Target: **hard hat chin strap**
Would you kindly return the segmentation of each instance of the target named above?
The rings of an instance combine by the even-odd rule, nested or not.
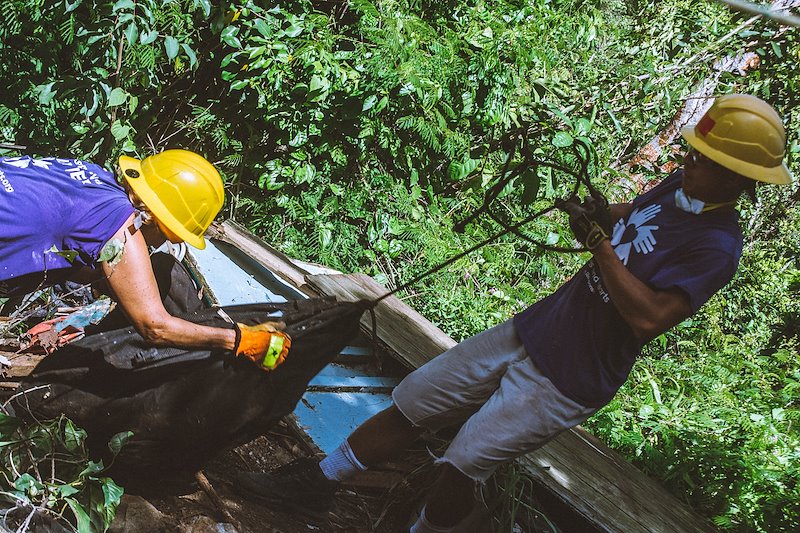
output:
[[[679,188],[675,192],[674,198],[676,207],[677,207],[683,211],[693,214],[699,214],[715,210],[724,207],[736,205],[736,200],[726,202],[712,203],[707,203],[701,200],[691,197],[684,192],[683,188]]]

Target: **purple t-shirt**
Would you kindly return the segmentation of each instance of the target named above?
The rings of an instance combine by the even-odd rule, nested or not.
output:
[[[608,403],[626,379],[643,345],[634,335],[615,307],[603,284],[601,273],[594,261],[590,259],[577,274],[554,293],[516,316],[514,320],[517,333],[533,361],[563,394],[587,407],[600,407]],[[742,235],[738,223],[738,211],[731,209],[717,209],[697,215],[676,208],[674,197],[676,189],[681,186],[682,174],[680,169],[650,191],[636,198],[630,215],[616,223],[611,241],[617,255],[633,275],[655,290],[679,289],[687,294],[693,312],[697,311],[713,294],[729,282],[737,268],[742,249]]]
[[[126,193],[110,172],[94,164],[78,160],[49,158],[35,159],[26,157],[0,158],[0,278],[9,293],[13,291],[14,279],[24,275],[86,266],[94,268],[102,248],[134,211]]]

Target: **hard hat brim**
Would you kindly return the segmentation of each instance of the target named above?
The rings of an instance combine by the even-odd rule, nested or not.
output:
[[[207,246],[204,237],[196,235],[187,230],[170,212],[144,179],[140,160],[122,154],[118,161],[122,174],[126,182],[155,217],[171,231],[188,244],[198,249],[203,249]],[[135,171],[129,174],[128,170]]]
[[[681,128],[681,134],[688,144],[707,157],[726,168],[751,179],[763,182],[782,185],[791,183],[792,179],[791,173],[784,162],[775,167],[764,167],[736,159],[727,154],[715,149],[705,142],[700,136],[695,133],[694,125],[689,125]]]

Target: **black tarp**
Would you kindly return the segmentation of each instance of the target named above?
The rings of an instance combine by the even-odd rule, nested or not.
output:
[[[293,345],[284,364],[267,373],[225,351],[149,347],[131,326],[124,326],[124,319],[109,316],[96,331],[48,356],[19,387],[22,394],[13,401],[17,416],[29,420],[54,418],[63,413],[88,433],[87,443],[93,456],[109,461],[108,440],[117,433],[130,430],[135,434],[114,461],[109,475],[129,488],[171,477],[191,475],[217,454],[265,433],[282,417],[292,412],[311,378],[327,364],[358,334],[359,320],[365,308],[362,302],[341,303],[331,299],[313,299],[279,303],[250,304],[222,308],[232,321],[253,324],[269,320],[284,320]],[[225,328],[233,327],[216,309],[203,306],[183,266],[168,259],[156,269],[163,295],[167,309],[185,311],[181,316],[193,322]],[[107,323],[123,326],[108,330]]]

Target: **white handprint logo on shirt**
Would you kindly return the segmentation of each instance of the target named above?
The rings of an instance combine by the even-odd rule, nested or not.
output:
[[[20,157],[3,158],[3,162],[10,165],[23,169],[27,169],[32,163],[34,166],[46,169],[49,169],[51,163],[40,159],[33,159],[27,156],[18,156]]]
[[[644,225],[661,211],[661,205],[649,205],[642,210],[634,209],[628,219],[628,224],[624,223],[622,219],[617,222],[612,233],[611,244],[620,260],[626,265],[630,256],[632,247],[637,253],[646,254],[654,250],[656,242],[653,232],[660,227],[656,225]]]

